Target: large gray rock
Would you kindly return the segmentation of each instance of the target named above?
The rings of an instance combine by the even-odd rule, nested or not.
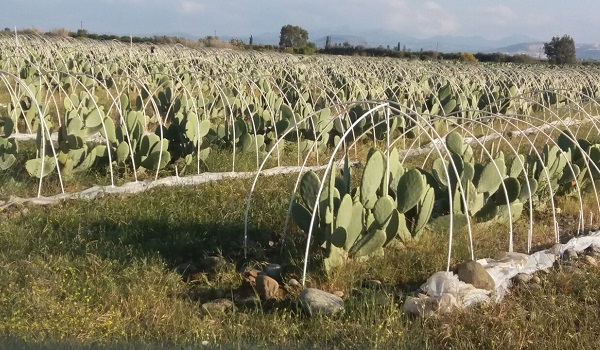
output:
[[[313,315],[317,314],[324,315],[332,315],[344,310],[344,302],[340,297],[330,293],[313,288],[306,288],[300,293],[299,300],[302,306],[308,314]]]
[[[513,278],[513,281],[519,284],[525,284],[530,282],[534,276],[532,274],[520,273]]]
[[[491,290],[495,290],[495,283],[493,279],[485,269],[482,265],[475,261],[471,260],[461,264],[458,267],[458,273],[457,273],[459,280],[472,285],[476,288],[480,289]]]

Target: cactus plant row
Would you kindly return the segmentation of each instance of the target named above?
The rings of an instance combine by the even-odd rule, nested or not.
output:
[[[316,172],[306,172],[300,180],[298,197],[292,206],[291,213],[295,221],[304,232],[312,231],[315,237],[314,244],[324,250],[324,268],[329,271],[350,259],[363,259],[384,253],[384,248],[391,245],[408,244],[422,235],[426,231],[448,230],[452,215],[455,229],[460,229],[470,222],[476,225],[505,224],[518,220],[525,209],[532,210],[530,204],[536,205],[548,197],[548,188],[552,188],[552,196],[559,192],[565,193],[577,180],[581,185],[592,178],[584,176],[590,167],[584,164],[594,164],[600,160],[600,146],[587,144],[582,140],[577,141],[582,147],[575,147],[574,143],[568,144],[563,134],[560,141],[561,146],[544,147],[539,157],[520,155],[508,158],[500,151],[489,162],[476,163],[473,150],[458,133],[452,132],[446,136],[447,159],[439,158],[434,160],[430,172],[421,168],[405,169],[398,159],[398,150],[393,148],[386,154],[373,148],[369,153],[359,183],[355,185],[350,183],[348,156],[344,157],[344,166],[342,170],[332,167],[324,185]],[[577,158],[572,159],[577,150]]]

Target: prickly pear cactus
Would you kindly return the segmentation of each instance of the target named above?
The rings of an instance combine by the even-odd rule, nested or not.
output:
[[[15,164],[18,147],[15,139],[11,136],[13,132],[14,128],[14,123],[12,119],[8,117],[0,117],[0,170],[4,171],[8,169]]]

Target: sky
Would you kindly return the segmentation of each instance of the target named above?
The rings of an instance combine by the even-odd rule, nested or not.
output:
[[[282,26],[288,24],[298,25],[309,31],[309,39],[317,39],[314,35],[339,34],[362,35],[384,31],[423,38],[439,35],[466,36],[478,35],[488,39],[498,39],[512,35],[525,35],[536,39],[549,41],[552,36],[569,34],[579,43],[600,43],[600,0],[506,0],[502,1],[482,0],[317,0],[93,0],[1,0],[0,5],[0,28],[18,28],[22,29],[35,27],[47,31],[58,28],[77,30],[81,25],[90,32],[124,35],[144,35],[186,33],[199,37],[210,35],[247,37],[267,33],[278,33]]]

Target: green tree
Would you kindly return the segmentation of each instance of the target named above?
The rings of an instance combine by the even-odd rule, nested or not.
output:
[[[289,47],[298,48],[305,47],[308,42],[308,32],[304,29],[298,26],[288,25],[281,27],[279,46],[284,47]]]
[[[87,37],[89,33],[88,32],[87,30],[83,29],[78,29],[76,33],[76,37]]]
[[[310,55],[315,54],[317,50],[316,45],[316,44],[312,42],[308,42],[307,44],[301,47],[293,49],[293,52],[299,54]]]
[[[474,63],[478,62],[478,59],[473,54],[469,52],[464,52],[466,53],[460,53],[459,60],[460,61],[468,63]]]
[[[231,45],[235,47],[242,48],[246,45],[245,44],[241,39],[236,38],[232,38],[229,43]]]
[[[564,35],[563,37],[554,36],[549,43],[544,43],[544,52],[548,58],[548,62],[555,64],[571,64],[576,63],[576,51],[574,39],[568,35]]]

